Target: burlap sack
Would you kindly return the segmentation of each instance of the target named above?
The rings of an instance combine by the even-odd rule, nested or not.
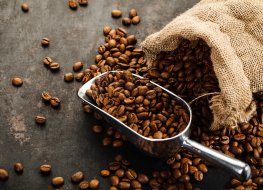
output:
[[[211,107],[214,117],[211,129],[214,130],[224,127],[235,127],[239,123],[247,122],[255,112],[256,107],[252,100],[252,92],[259,92],[263,91],[263,0],[203,0],[192,8],[176,18],[161,30],[147,37],[141,44],[147,58],[148,62],[152,62],[161,51],[170,51],[175,50],[182,38],[193,40],[201,37],[211,48],[211,58],[215,72],[219,82],[219,86],[221,90],[220,94],[212,97],[211,102]]]

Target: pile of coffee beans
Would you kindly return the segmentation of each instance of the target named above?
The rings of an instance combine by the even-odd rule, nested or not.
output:
[[[131,168],[131,162],[130,162],[123,157],[123,155],[119,155],[115,156],[114,161],[109,163],[108,169],[104,169],[100,171],[100,175],[103,177],[109,177],[110,179],[110,190],[127,189],[125,190],[132,189],[136,190],[139,189],[143,189],[143,187],[148,187],[146,186],[149,182],[149,177],[145,174],[141,173],[137,173],[134,169]]]
[[[127,71],[122,72],[110,73],[95,80],[95,84],[91,86],[91,89],[87,90],[86,94],[94,99],[98,106],[131,128],[138,133],[146,137],[157,139],[172,137],[184,130],[189,121],[189,116],[185,109],[176,102],[169,94],[158,87],[150,83],[148,79],[142,79],[134,77],[131,72]]]

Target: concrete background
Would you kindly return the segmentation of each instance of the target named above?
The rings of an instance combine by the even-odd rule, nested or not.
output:
[[[114,27],[121,26],[121,19],[114,19],[110,17],[111,10],[118,8],[122,10],[124,15],[128,16],[128,9],[136,8],[143,21],[138,25],[127,27],[129,34],[135,34],[140,43],[148,35],[159,30],[175,17],[198,2],[198,0],[129,0],[91,0],[88,7],[79,7],[77,11],[70,10],[66,0],[26,0],[30,8],[28,13],[22,12],[20,6],[23,0],[0,0],[0,124],[0,168],[6,168],[11,176],[7,182],[0,182],[0,190],[38,190],[54,189],[50,184],[50,177],[55,176],[63,176],[66,184],[60,189],[78,189],[77,185],[72,185],[69,179],[71,174],[79,170],[84,171],[87,180],[97,177],[101,182],[100,190],[109,188],[109,182],[99,176],[99,171],[105,168],[117,153],[122,153],[133,162],[133,167],[139,171],[148,173],[155,168],[159,169],[162,165],[162,160],[152,158],[145,156],[128,143],[121,150],[102,146],[101,141],[103,137],[92,133],[91,126],[97,122],[93,118],[82,111],[81,102],[76,93],[82,83],[75,82],[68,84],[63,81],[63,73],[72,72],[72,63],[79,61],[85,62],[85,67],[93,63],[98,47],[104,40],[102,29],[105,24]],[[226,189],[226,181],[230,180],[229,176],[212,168],[199,186],[206,190],[211,189],[218,190]],[[44,104],[41,99],[41,94],[44,90],[61,99],[61,108],[56,110]],[[42,58],[49,56],[62,65],[59,73],[52,73],[42,65]],[[38,171],[38,166],[46,162],[53,166],[52,176],[42,177]],[[35,116],[40,113],[44,114],[47,119],[46,125],[42,127],[37,126],[34,121]],[[23,175],[19,176],[13,172],[13,165],[17,162],[23,162],[25,169]],[[18,88],[11,86],[11,79],[16,76],[21,77],[24,81],[23,87]],[[47,37],[51,40],[49,48],[42,48],[40,42],[43,37]]]

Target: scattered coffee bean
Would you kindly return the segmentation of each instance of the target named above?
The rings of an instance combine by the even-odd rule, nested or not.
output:
[[[130,183],[125,181],[121,181],[119,184],[119,188],[121,189],[125,189],[124,190],[130,189],[131,184]]]
[[[76,72],[82,69],[83,67],[83,63],[81,62],[77,62],[73,64],[73,70]]]
[[[102,133],[103,131],[103,127],[100,125],[93,125],[92,129],[94,133]]]
[[[53,186],[62,186],[64,183],[64,178],[62,177],[56,177],[52,178],[51,182]]]
[[[122,19],[122,24],[126,26],[129,26],[131,23],[131,19],[127,17],[126,17]]]
[[[68,73],[64,74],[64,81],[68,82],[72,82],[74,79],[74,74],[72,73]]]
[[[56,108],[60,106],[60,102],[59,98],[55,97],[53,97],[50,99],[50,103],[52,107]]]
[[[133,17],[137,16],[137,10],[135,9],[131,9],[129,12],[129,16],[132,20]]]
[[[117,176],[111,176],[110,180],[111,182],[112,187],[113,186],[117,186],[119,183],[119,177]]]
[[[80,6],[87,6],[88,4],[88,0],[78,0]]]
[[[51,167],[52,169],[51,165],[47,164],[44,164],[39,167],[41,173],[46,174],[50,174],[51,172]]]
[[[75,73],[75,77],[76,81],[81,82],[82,81],[84,76],[85,76],[84,72],[80,72],[76,74]]]
[[[15,172],[20,173],[20,174],[23,173],[24,168],[22,163],[15,163],[14,168]]]
[[[78,7],[77,1],[75,0],[68,0],[68,5],[72,10],[76,10]]]
[[[85,105],[83,105],[83,111],[90,114],[91,113],[93,113],[93,110],[91,106],[87,104]]]
[[[17,78],[13,78],[12,81],[12,85],[18,87],[22,86],[23,84],[23,82],[21,78],[15,77]]]
[[[89,187],[89,182],[87,181],[82,181],[79,185],[79,189],[84,190],[88,189]]]
[[[43,100],[46,101],[50,101],[52,97],[49,93],[49,92],[44,91],[44,93],[43,91],[41,95]]]
[[[47,47],[45,46],[49,46],[50,40],[46,37],[44,37],[41,41],[42,46]]]
[[[35,122],[40,125],[44,125],[46,123],[46,119],[45,116],[41,115],[37,115],[35,118]]]
[[[22,3],[21,6],[22,11],[24,12],[28,12],[29,11],[29,7],[28,4],[24,3]]]
[[[56,71],[60,69],[60,64],[55,62],[52,62],[49,66],[52,71]]]
[[[95,179],[92,179],[89,183],[90,190],[91,189],[95,189],[99,188],[99,184],[100,184],[99,180]]]
[[[135,25],[139,24],[141,20],[139,16],[136,16],[132,18],[132,23]]]
[[[111,14],[113,18],[118,18],[122,16],[122,14],[121,10],[112,10]]]
[[[50,65],[53,61],[50,57],[46,57],[43,59],[43,63],[44,65],[49,67]]]
[[[71,176],[71,181],[75,183],[77,183],[81,182],[84,178],[84,173],[80,171],[79,171],[75,173]]]
[[[110,175],[110,171],[108,170],[101,170],[100,173],[100,175],[104,177],[108,177]]]
[[[0,167],[0,181],[6,181],[8,179],[9,175],[7,171],[8,170],[2,169]]]

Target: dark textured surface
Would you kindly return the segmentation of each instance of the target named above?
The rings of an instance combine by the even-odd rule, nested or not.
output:
[[[120,8],[127,17],[129,8],[136,8],[142,18],[140,25],[128,27],[128,33],[136,35],[140,43],[148,35],[159,30],[172,19],[198,2],[194,0],[187,1],[183,0],[137,0],[129,1],[91,0],[88,7],[79,7],[77,11],[70,10],[67,5],[67,1],[49,0],[27,0],[30,9],[28,13],[23,13],[20,7],[22,0],[0,0],[0,58],[0,168],[6,168],[11,175],[6,183],[0,182],[0,190],[36,190],[53,189],[50,184],[50,177],[42,177],[38,172],[39,165],[46,162],[52,164],[53,168],[52,176],[65,176],[65,185],[60,189],[78,189],[76,185],[72,185],[69,178],[72,173],[79,170],[85,171],[86,179],[99,178],[101,182],[101,189],[107,189],[109,182],[98,175],[99,169],[104,169],[117,153],[122,152],[132,161],[135,168],[142,172],[148,172],[162,164],[160,160],[147,157],[128,144],[118,151],[108,147],[102,147],[101,142],[102,136],[92,134],[90,127],[96,122],[93,118],[82,111],[81,102],[75,93],[82,83],[75,82],[68,84],[63,81],[63,73],[72,71],[72,64],[77,61],[82,61],[88,65],[93,64],[98,45],[103,42],[102,27],[107,24],[116,27],[121,26],[121,19],[112,19],[110,13],[112,9]],[[211,169],[205,177],[203,184],[196,184],[204,189],[225,189],[229,177],[215,169]],[[41,99],[41,93],[45,90],[61,99],[61,108],[56,110],[44,104]],[[46,56],[49,56],[62,65],[59,73],[52,73],[42,65],[41,60]],[[47,124],[41,128],[34,123],[34,118],[39,112],[47,116]],[[14,173],[12,165],[16,162],[22,162],[25,167],[24,175],[19,176]],[[16,88],[11,85],[11,79],[16,76],[20,77],[25,81],[22,87]],[[40,42],[42,37],[50,38],[50,47],[42,49]]]

